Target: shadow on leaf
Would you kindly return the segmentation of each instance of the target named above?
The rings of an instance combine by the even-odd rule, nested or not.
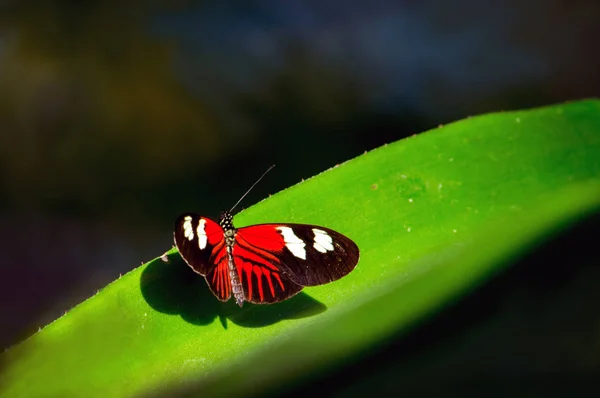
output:
[[[255,305],[246,302],[242,308],[237,306],[233,300],[224,303],[217,300],[208,287],[204,278],[191,270],[183,261],[177,253],[170,255],[168,264],[159,259],[152,260],[143,271],[140,280],[140,286],[143,297],[153,309],[166,314],[179,315],[187,322],[196,325],[208,325],[218,318],[226,330],[227,326],[227,319],[242,327],[261,327],[270,325],[286,319],[298,319],[315,315],[326,310],[326,306],[302,292],[292,298],[281,303],[269,305]]]

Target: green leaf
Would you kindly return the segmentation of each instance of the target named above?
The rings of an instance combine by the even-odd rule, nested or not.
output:
[[[245,305],[241,310],[232,302],[222,304],[210,295],[203,279],[193,274],[171,249],[168,264],[156,259],[127,274],[0,357],[2,369],[0,395],[13,397],[74,396],[127,396],[150,393],[158,388],[202,390],[205,395],[261,392],[314,372],[367,349],[386,337],[410,327],[475,288],[532,247],[600,206],[600,101],[591,100],[533,110],[492,114],[467,119],[379,148],[277,194],[236,216],[236,227],[261,222],[303,222],[331,227],[355,239],[362,252],[358,268],[346,277],[328,285],[311,288],[284,303],[268,306]]]

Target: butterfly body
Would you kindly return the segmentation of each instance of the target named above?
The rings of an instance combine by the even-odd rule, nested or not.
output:
[[[204,276],[213,294],[221,301],[227,301],[233,296],[240,307],[244,301],[260,304],[266,304],[282,301],[300,292],[304,286],[312,286],[327,283],[340,278],[352,271],[358,262],[359,250],[354,242],[340,233],[324,227],[304,224],[262,224],[239,228],[234,227],[231,213],[223,212],[218,223],[208,218],[191,213],[183,214],[176,220],[174,232],[175,243],[183,259],[197,273]]]

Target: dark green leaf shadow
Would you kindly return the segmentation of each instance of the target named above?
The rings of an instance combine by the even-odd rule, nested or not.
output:
[[[142,272],[140,279],[140,286],[143,297],[152,308],[160,312],[173,315],[180,315],[183,320],[194,325],[208,325],[218,318],[226,330],[227,319],[242,327],[261,327],[270,325],[286,319],[298,319],[316,315],[325,311],[327,307],[322,303],[302,292],[290,299],[277,304],[267,305],[254,305],[246,302],[243,308],[238,307],[233,300],[223,303],[216,299],[209,289],[204,278],[191,270],[183,261],[177,253],[170,255],[168,263],[158,259],[151,261]]]

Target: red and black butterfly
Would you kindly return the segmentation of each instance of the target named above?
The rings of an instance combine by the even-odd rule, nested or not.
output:
[[[180,254],[187,264],[197,273],[204,276],[213,294],[221,301],[228,301],[232,294],[240,308],[244,301],[259,304],[276,303],[291,297],[301,291],[303,287],[325,284],[343,277],[354,269],[359,259],[359,249],[353,241],[340,233],[324,227],[302,224],[260,224],[236,229],[233,225],[233,216],[229,211],[221,214],[219,223],[192,213],[180,215],[175,224],[174,239]]]
[[[228,301],[232,294],[240,308],[244,301],[259,304],[277,303],[291,297],[301,291],[303,287],[325,284],[345,276],[355,268],[359,258],[359,249],[353,241],[340,233],[324,227],[302,224],[261,224],[236,229],[233,225],[232,211],[250,191],[274,166],[271,166],[242,196],[230,211],[222,213],[218,223],[208,218],[190,213],[179,216],[175,223],[174,234],[175,243],[181,256],[193,270],[204,277],[214,295],[221,301]]]

